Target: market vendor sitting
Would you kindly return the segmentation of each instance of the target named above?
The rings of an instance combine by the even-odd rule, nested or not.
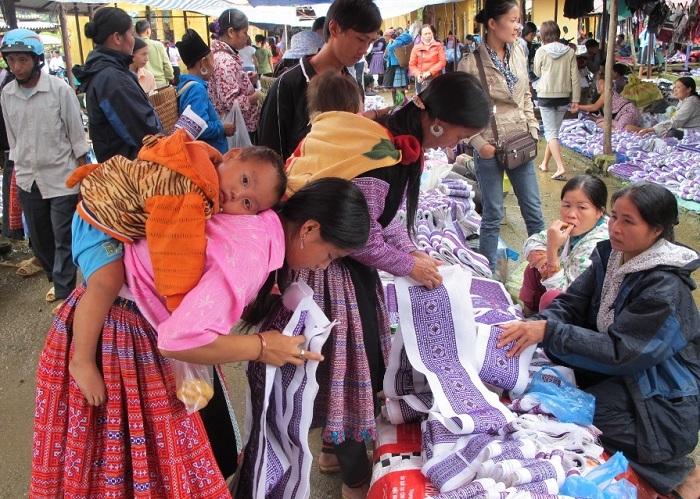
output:
[[[675,114],[671,119],[660,122],[652,127],[642,129],[637,132],[640,135],[645,135],[650,133],[654,133],[660,136],[674,135],[668,133],[672,130],[695,128],[700,128],[700,97],[696,90],[696,83],[694,79],[690,77],[680,77],[674,85],[673,96],[679,100],[679,105]],[[682,131],[681,134],[676,136],[682,139]]]
[[[605,83],[604,75],[601,75],[597,85],[597,89],[599,96],[596,102],[589,104],[585,104],[579,105],[579,111],[582,111],[591,113],[601,111],[601,117],[594,117],[598,126],[603,127],[604,119],[602,116],[602,112],[605,100],[605,92],[612,91],[612,125],[614,130],[625,130],[636,131],[640,129],[642,123],[642,119],[640,111],[634,103],[623,97],[612,87],[612,81],[609,85]]]

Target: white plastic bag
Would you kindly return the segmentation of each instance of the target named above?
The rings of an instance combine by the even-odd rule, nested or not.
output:
[[[225,123],[235,123],[235,131],[234,135],[227,138],[229,149],[246,147],[252,145],[245,121],[239,104],[237,100],[234,100],[234,104],[229,112],[221,121]]]
[[[213,396],[214,392],[213,385],[213,367],[210,365],[202,365],[176,360],[171,360],[174,375],[177,389],[177,397],[186,407],[188,414],[192,414],[206,406]]]

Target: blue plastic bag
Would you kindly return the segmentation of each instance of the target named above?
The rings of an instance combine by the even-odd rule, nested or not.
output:
[[[605,499],[602,492],[594,483],[579,475],[571,475],[567,477],[559,491],[559,494],[572,497],[586,499]]]
[[[585,426],[593,425],[593,420],[595,405],[595,397],[579,389],[569,382],[554,367],[544,366],[536,373],[531,383],[529,393],[534,396],[540,401],[542,408],[554,415],[560,422],[573,423]],[[559,383],[543,381],[543,373],[548,370],[552,371],[559,380]]]
[[[637,490],[628,480],[622,479],[613,483],[614,478],[627,471],[628,461],[621,452],[618,452],[603,464],[589,471],[586,476],[572,475],[567,477],[559,492],[560,494],[583,499],[637,499]]]

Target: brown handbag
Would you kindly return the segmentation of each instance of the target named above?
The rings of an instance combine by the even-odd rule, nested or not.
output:
[[[494,135],[497,161],[506,169],[515,169],[521,166],[525,163],[536,158],[537,154],[537,142],[528,131],[514,132],[505,136],[500,140],[497,129],[493,113],[490,120],[491,127]],[[489,91],[480,54],[478,48],[474,54],[477,64],[481,81],[485,92]]]

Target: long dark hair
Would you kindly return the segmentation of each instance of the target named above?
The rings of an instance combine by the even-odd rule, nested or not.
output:
[[[613,194],[611,200],[611,206],[621,197],[627,197],[637,208],[643,220],[652,227],[661,229],[662,231],[659,237],[668,240],[671,244],[675,242],[674,226],[679,223],[677,202],[674,195],[666,188],[657,184],[646,181],[642,181],[627,185]]]
[[[497,19],[510,11],[513,7],[517,7],[518,3],[514,0],[486,0],[483,8],[475,17],[475,22],[482,24],[487,24],[490,19]]]
[[[278,212],[285,230],[285,239],[299,230],[306,221],[313,220],[319,223],[321,240],[334,245],[341,250],[356,250],[365,246],[369,237],[370,219],[366,198],[360,189],[351,182],[343,179],[328,177],[310,182],[300,189],[281,206]],[[271,295],[272,286],[277,283],[280,290],[285,290],[288,271],[286,264],[279,272],[275,271],[270,274],[255,298],[246,308],[241,319],[249,325],[254,325],[261,321],[271,309],[277,298]],[[286,245],[291,242],[287,238]]]
[[[477,78],[464,72],[451,72],[440,75],[434,79],[426,90],[420,93],[420,98],[430,119],[439,119],[447,124],[480,130],[489,123],[491,108],[490,101]],[[385,124],[394,135],[410,134],[422,143],[423,139],[423,131],[421,121],[421,109],[413,102],[412,101],[386,119]],[[409,232],[413,233],[419,195],[422,157],[408,167],[411,171],[407,181],[407,225]]]

